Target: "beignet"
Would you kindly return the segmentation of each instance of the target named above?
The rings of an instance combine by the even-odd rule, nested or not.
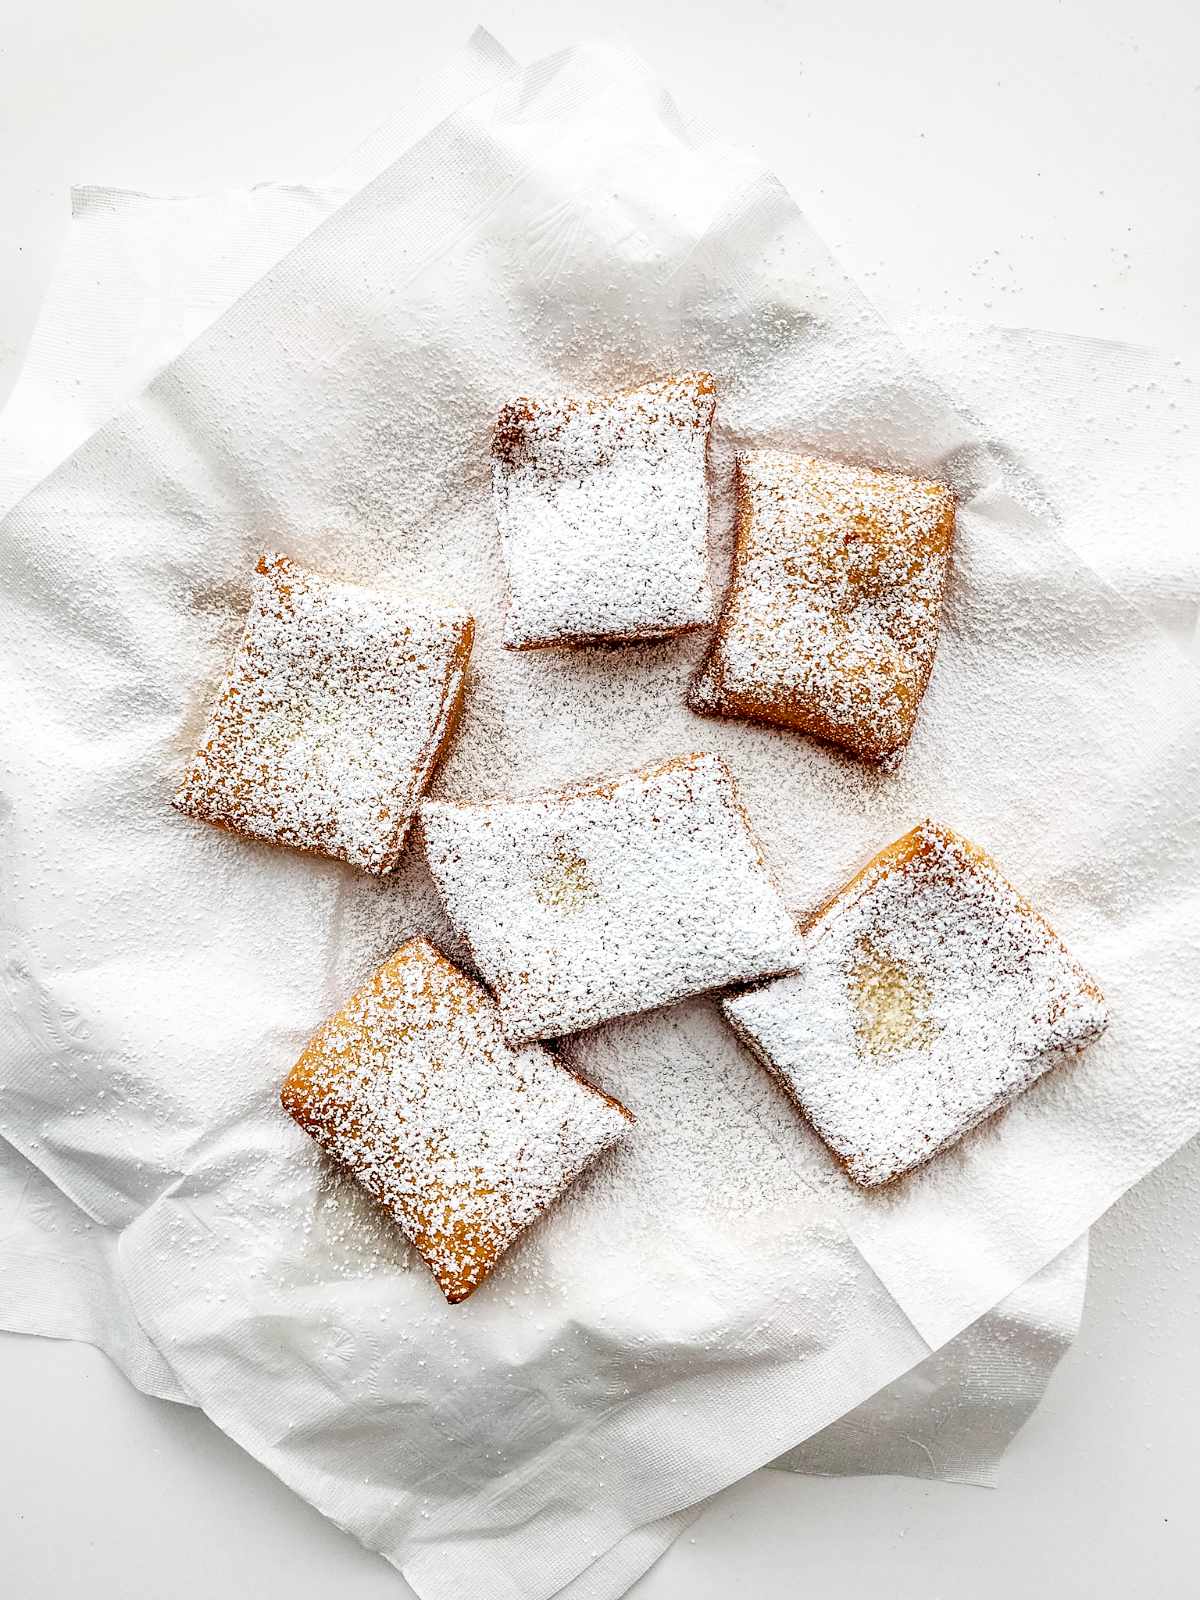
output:
[[[450,1304],[470,1296],[516,1239],[598,1155],[624,1135],[633,1119],[623,1106],[581,1080],[540,1045],[512,1048],[502,1037],[495,1005],[485,991],[421,938],[405,943],[313,1036],[282,1088],[281,1102],[290,1115],[391,1214],[426,1263]]]
[[[742,1040],[775,1076],[853,1179],[864,1186],[882,1185],[924,1163],[1026,1089],[1055,1064],[1099,1037],[1108,1020],[1102,994],[1041,916],[1007,883],[989,856],[948,829],[926,821],[883,850],[805,925],[805,962],[796,974],[723,1001],[723,1012]]]

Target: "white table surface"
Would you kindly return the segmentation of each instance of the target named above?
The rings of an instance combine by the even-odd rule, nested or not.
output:
[[[1200,121],[1200,9],[1190,0],[1014,0],[993,8],[940,0],[803,3],[613,0],[600,11],[565,0],[418,9],[380,0],[4,0],[0,36],[0,395],[4,392],[53,251],[65,185],[87,181],[180,191],[322,171],[481,20],[522,60],[601,30],[623,33],[672,85],[678,98],[765,155],[885,314],[939,313],[1164,345],[1193,358],[1200,343],[1200,236],[1195,199]],[[915,1600],[954,1596],[1173,1600],[1197,1593],[1196,1446],[1200,1425],[1200,1142],[1127,1196],[1093,1231],[1093,1273],[1082,1335],[1009,1457],[997,1492],[895,1479],[810,1480],[763,1471],[725,1494],[633,1592],[638,1600],[701,1600],[738,1593],[764,1600],[829,1589]],[[409,1592],[394,1572],[313,1512],[196,1413],[137,1395],[99,1353],[85,1347],[0,1335],[0,1592],[14,1600],[198,1600],[215,1595],[262,1600],[401,1600]]]

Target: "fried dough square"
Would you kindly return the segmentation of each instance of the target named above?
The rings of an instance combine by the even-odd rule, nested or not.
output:
[[[935,657],[955,526],[955,495],[939,482],[815,456],[760,449],[739,456],[736,479],[737,518],[732,579],[710,652],[692,685],[688,703],[698,712],[763,721],[820,737],[871,763],[893,763],[908,744]]]
[[[581,1080],[538,1044],[513,1049],[503,1038],[495,1005],[484,989],[421,938],[402,946],[313,1036],[282,1088],[281,1103],[298,1124],[395,1219],[453,1305],[467,1298],[492,1271],[503,1254],[597,1156],[625,1134],[633,1119],[622,1105]]]
[[[698,372],[660,379],[624,393],[594,398],[518,399],[502,408],[493,439],[493,497],[510,590],[502,643],[512,650],[648,639],[682,633],[711,623],[715,610],[708,569],[708,502],[706,448],[715,405],[715,388],[710,374]]]
[[[730,773],[720,757],[686,753],[610,779],[594,780],[524,799],[468,805],[426,802],[418,821],[425,852],[452,921],[472,949],[479,971],[497,998],[504,1031],[512,1043],[561,1036],[620,1016],[665,1005],[689,995],[792,969],[798,958],[799,938],[741,809]]]
[[[867,1187],[885,1184],[929,1160],[1012,1100],[1055,1065],[1097,1039],[1107,1024],[1106,1006],[1099,989],[1033,907],[1006,881],[989,855],[950,830],[926,821],[883,850],[805,925],[805,964],[796,974],[723,1001],[723,1012],[742,1040],[774,1075],[855,1182]]]
[[[333,857],[379,875],[396,867],[418,803],[449,741],[459,714],[473,637],[473,620],[465,612],[430,605],[314,574],[284,555],[268,553],[258,560],[250,609],[233,663],[210,710],[201,742],[172,801],[182,813],[259,840]]]

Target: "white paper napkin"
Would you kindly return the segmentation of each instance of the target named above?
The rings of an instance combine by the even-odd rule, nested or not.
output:
[[[600,377],[605,347],[576,334],[597,301],[633,356],[655,365],[703,347],[726,384],[726,416],[746,434],[800,432],[818,442],[991,471],[962,429],[918,388],[778,193],[762,185],[734,210],[744,171],[712,149],[698,156],[646,82],[611,57],[581,54],[532,71],[518,92],[370,190],[271,281],[8,522],[22,562],[21,630],[88,565],[71,660],[45,664],[50,736],[70,685],[79,726],[57,788],[40,787],[36,759],[10,785],[21,842],[91,916],[91,936],[49,919],[26,931],[15,1004],[43,1025],[10,1083],[9,1128],[93,1210],[121,1220],[174,1180],[174,1191],[144,1212],[122,1245],[140,1308],[213,1413],[281,1472],[438,1594],[475,1570],[482,1547],[517,1592],[545,1592],[647,1512],[668,1511],[761,1460],[784,1400],[813,1423],[921,1352],[827,1214],[871,1234],[792,1123],[785,1126],[703,1006],[635,1024],[623,1065],[672,1027],[711,1060],[700,1084],[768,1140],[759,1177],[775,1199],[804,1170],[819,1198],[760,1216],[736,1164],[726,1170],[755,1246],[714,1273],[712,1220],[701,1274],[692,1215],[667,1315],[643,1322],[646,1282],[672,1266],[662,1238],[642,1233],[621,1311],[642,1332],[647,1389],[600,1390],[615,1469],[588,1517],[565,1515],[549,1484],[593,1483],[598,1429],[545,1397],[514,1447],[511,1411],[479,1419],[467,1399],[452,1423],[483,1427],[482,1456],[456,1450],[422,1506],[384,1443],[391,1407],[437,1419],[427,1449],[444,1448],[446,1387],[479,1382],[480,1345],[438,1351],[448,1364],[424,1379],[394,1342],[364,1376],[362,1325],[415,1288],[365,1260],[352,1198],[329,1204],[267,1110],[276,1066],[392,924],[437,918],[417,880],[380,895],[323,866],[254,854],[255,903],[241,912],[243,846],[223,839],[193,843],[149,811],[185,701],[216,661],[237,607],[227,588],[265,521],[285,528],[295,549],[382,571],[414,563],[419,581],[458,581],[495,617],[495,557],[480,545],[481,485],[460,481],[519,350],[530,378]],[[819,751],[793,749],[785,774],[753,730],[713,729],[741,772],[755,818],[798,904],[812,899],[830,862],[862,851],[920,789],[970,802],[1017,846],[1013,803],[1055,750],[1035,719],[1018,772],[977,774],[990,742],[940,687],[949,679],[1022,689],[1061,734],[1064,704],[1110,734],[1074,676],[1084,644],[1101,643],[1124,691],[1169,678],[1172,665],[1058,549],[991,484],[967,508],[958,598],[920,740],[905,774],[881,793]],[[579,661],[541,684],[485,648],[472,713],[444,783],[462,793],[514,766],[550,776],[569,751],[541,749],[533,728],[567,701],[583,708],[590,749],[627,760],[664,729],[695,732],[676,707],[688,660],[649,650],[605,678],[603,715]],[[976,1163],[942,1164],[965,1244],[944,1227],[940,1268],[956,1294],[948,1322],[1007,1275],[1005,1293],[1042,1263],[1050,1232],[1027,1226],[1039,1131],[1051,1124],[1069,1177],[1081,1117],[1095,1147],[1112,1125],[1069,1094],[972,1140]],[[527,1249],[538,1309],[547,1283],[569,1290],[571,1349],[545,1349],[497,1298],[469,1331],[491,1351],[508,1339],[522,1382],[489,1390],[499,1406],[529,1399],[531,1373],[609,1372],[579,1332],[612,1332],[575,1255],[590,1203],[610,1208],[620,1188],[597,1182]],[[1075,1199],[1084,1224],[1138,1165],[1147,1163],[1195,1113],[1170,1073],[1120,1170]],[[1053,873],[1079,841],[1062,825],[1030,853],[1023,885],[1076,913],[1087,958],[1086,906]],[[273,1297],[295,1279],[287,1201],[330,1229],[307,1306]],[[1007,1207],[956,1194],[949,1175],[1001,1174],[1015,1136],[1023,1189]],[[1006,594],[1041,602],[1039,633],[1013,661],[1013,625],[993,639],[987,624]],[[763,1301],[762,1256],[796,1262],[807,1302]],[[641,1175],[683,1175],[717,1153],[682,1140]],[[1069,1083],[1103,1098],[1121,1053],[1107,1047],[1107,1075],[1076,1068]],[[101,1004],[119,971],[139,1006],[116,1019]],[[815,838],[770,804],[785,776]],[[676,1396],[663,1338],[688,1352],[686,1392]],[[343,1475],[384,1447],[375,1493]],[[356,1325],[348,1348],[321,1308],[350,1303]],[[69,876],[74,844],[99,844],[85,883]],[[964,1271],[981,1230],[993,1248],[985,1275]],[[199,583],[221,625],[195,637]],[[676,1403],[690,1397],[716,1437],[707,1444]],[[929,1290],[914,1272],[903,1286],[909,1313]],[[319,1368],[336,1413],[303,1387]],[[1080,810],[1108,821],[1099,797],[1085,786]],[[178,1075],[147,1080],[143,1068],[167,1059]],[[835,781],[849,814],[823,814]],[[1044,654],[1063,704],[1046,703]],[[280,929],[306,933],[281,961]],[[145,938],[158,950],[150,1005]],[[52,821],[53,853],[28,830]],[[1081,599],[1094,630],[1072,627]],[[972,580],[995,606],[971,606]],[[336,907],[341,946],[324,937]],[[697,244],[722,202],[730,213]],[[131,940],[128,907],[145,919]]]
[[[504,80],[516,69],[512,58],[486,30],[479,29],[428,78],[413,83],[369,137],[346,155],[335,171],[303,181],[271,182],[198,194],[161,195],[90,185],[71,191],[72,219],[14,389],[0,415],[0,506],[7,510],[140,392],[151,379],[344,201],[380,174],[396,157],[458,107]]]
[[[118,1231],[91,1220],[48,1179],[9,1144],[0,1144],[0,1327],[7,1331],[90,1343],[103,1350],[139,1389],[160,1398],[184,1402],[186,1397],[171,1368],[141,1327],[126,1293],[117,1257]]]
[[[199,197],[155,198],[93,187],[76,193],[64,256],[42,310],[30,359],[0,425],[0,511],[18,499],[17,484],[39,463],[49,468],[70,453],[81,427],[100,425],[200,331],[194,319],[226,309],[248,283],[268,237],[279,255],[307,231],[314,212],[325,217],[341,202],[342,190],[327,183],[286,189],[261,183],[254,190]],[[811,1472],[897,1472],[990,1484],[1006,1446],[1041,1397],[1050,1374],[1077,1329],[1086,1279],[1087,1241],[1080,1241],[939,1352],[773,1465]],[[0,1141],[0,1324],[14,1331],[85,1340],[105,1349],[136,1385],[159,1397],[184,1400],[183,1391],[138,1325],[117,1274],[116,1231],[93,1222],[10,1146]],[[976,330],[903,330],[905,341],[929,356],[969,347],[972,403],[1020,385],[1019,357],[1009,339],[998,350]],[[509,69],[491,41],[479,35],[438,81],[472,90],[479,58]],[[1129,480],[1128,452],[1121,438],[1093,457],[1091,483]],[[146,322],[146,305],[160,310],[154,338],[131,342],[117,334]],[[1126,367],[1095,349],[1093,370]],[[398,155],[413,126],[394,122]],[[1040,427],[1049,433],[1052,409],[1041,408]],[[234,263],[245,276],[235,286],[228,275]],[[1159,380],[1152,393],[1164,390],[1163,362],[1156,363]],[[96,350],[121,353],[121,361],[102,360]]]
[[[1192,363],[1184,355],[1036,329],[980,326],[942,318],[921,318],[899,329],[900,337],[939,382],[1055,528],[1086,563],[1160,625],[1193,660],[1200,660],[1200,558],[1189,508],[1200,500],[1200,453],[1196,448],[1198,397]]]
[[[144,386],[255,278],[342,202],[346,191],[390,163],[437,112],[479,90],[481,74],[499,78],[514,68],[501,46],[480,30],[407,110],[395,115],[328,180],[298,185],[259,184],[252,189],[200,196],[153,197],[93,186],[73,193],[72,221],[61,261],[43,305],[30,355],[0,425],[0,510],[4,510]],[[1086,1241],[1081,1241],[927,1361],[775,1464],[802,1471],[897,1471],[991,1483],[1001,1454],[1036,1402],[1078,1324],[1086,1275]],[[183,1392],[136,1322],[117,1278],[116,1232],[91,1221],[16,1151],[0,1140],[0,1324],[19,1332],[88,1340],[106,1350],[138,1386],[161,1397],[183,1400]],[[906,342],[945,364],[947,351],[969,350],[967,401],[978,409],[984,397],[1024,389],[1010,339],[997,350],[978,330],[903,329]],[[1090,483],[1130,480],[1125,437],[1092,455]],[[1162,392],[1166,376],[1159,362],[1145,392]],[[1092,367],[1111,371],[1113,359],[1097,349]],[[1050,434],[1050,408],[1038,411],[1042,433]]]

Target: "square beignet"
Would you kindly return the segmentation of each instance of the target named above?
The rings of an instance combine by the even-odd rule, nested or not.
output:
[[[688,704],[698,712],[765,721],[819,737],[873,763],[894,761],[910,739],[935,656],[955,522],[953,491],[938,482],[814,456],[758,449],[738,456],[735,549],[731,583],[710,651],[692,686]]]
[[[805,925],[805,963],[797,974],[723,1001],[723,1012],[742,1040],[777,1078],[853,1179],[863,1186],[883,1185],[927,1161],[1014,1098],[1050,1068],[1099,1037],[1108,1021],[1102,994],[1040,915],[1010,886],[987,854],[947,829],[925,822],[882,851]]]
[[[207,718],[202,739],[172,802],[184,814],[260,840],[337,858],[378,875],[395,869],[418,802],[427,787],[458,718],[473,637],[473,619],[464,611],[433,606],[316,575],[283,555],[268,553],[258,561],[249,612],[234,660]]]
[[[428,802],[421,807],[419,826],[427,858],[453,923],[470,945],[482,977],[497,997],[504,1031],[512,1042],[561,1036],[624,1015],[670,1003],[688,995],[792,969],[799,956],[799,937],[748,826],[725,762],[712,755],[688,753],[610,779],[595,780],[520,800],[468,805]]]
[[[426,1263],[450,1304],[470,1296],[514,1241],[600,1153],[623,1136],[633,1119],[626,1109],[573,1074],[540,1045],[513,1049],[502,1037],[495,1004],[483,989],[425,941],[417,938],[402,946],[313,1036],[282,1088],[281,1101],[288,1113],[390,1213]]]
[[[502,408],[493,439],[493,497],[510,590],[502,644],[516,650],[648,639],[684,632],[711,623],[715,610],[708,571],[708,500],[706,448],[715,405],[714,380],[706,373],[690,373],[653,381],[629,392],[594,398],[518,399]]]

